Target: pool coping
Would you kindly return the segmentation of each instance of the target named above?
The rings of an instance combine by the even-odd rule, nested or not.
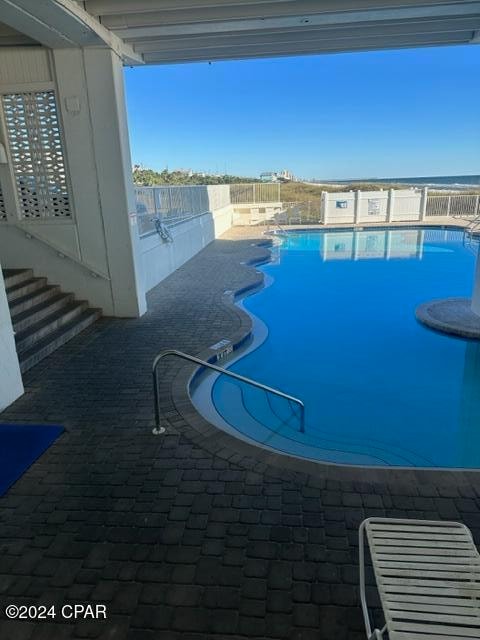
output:
[[[261,473],[284,477],[286,473],[301,476],[308,485],[327,480],[381,484],[393,482],[410,483],[417,485],[431,483],[448,486],[454,481],[467,485],[471,483],[472,474],[477,480],[480,469],[436,468],[354,465],[312,460],[265,448],[261,443],[253,444],[226,432],[208,421],[198,412],[191,398],[190,389],[192,383],[202,371],[201,367],[185,363],[175,375],[171,385],[171,399],[176,410],[188,426],[188,430],[178,421],[171,422],[173,426],[194,443],[220,458]],[[253,324],[250,315],[236,304],[239,298],[264,288],[264,274],[258,270],[254,281],[233,291],[223,292],[220,303],[237,316],[241,327],[233,334],[224,338],[229,341],[234,352],[248,340],[252,332]],[[254,268],[270,261],[273,242],[271,238],[252,241],[253,246],[267,249],[255,258],[242,262],[247,266]],[[217,352],[208,346],[194,356],[208,362],[218,362]],[[462,226],[440,224],[436,227],[463,230]],[[341,229],[352,230],[359,228],[351,225]],[[312,231],[316,228],[302,227],[302,231]],[[328,230],[324,225],[316,230]],[[416,228],[423,226],[418,224],[409,226]]]

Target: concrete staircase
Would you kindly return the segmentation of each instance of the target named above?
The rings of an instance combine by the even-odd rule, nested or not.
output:
[[[70,293],[63,293],[57,285],[49,285],[45,277],[34,277],[32,269],[4,269],[3,273],[8,303],[10,310],[21,371],[25,372],[101,317],[101,311],[97,309],[90,309],[87,302],[75,300],[74,295]]]

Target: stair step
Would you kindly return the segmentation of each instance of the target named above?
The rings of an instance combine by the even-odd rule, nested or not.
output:
[[[101,316],[101,311],[97,309],[87,309],[77,317],[65,324],[37,342],[28,349],[19,354],[20,360],[20,368],[23,373],[35,365],[54,351],[74,337],[94,322]]]
[[[20,283],[6,289],[7,301],[11,303],[18,299],[45,287],[47,282],[47,278],[33,278]]]
[[[5,288],[9,288],[14,286],[26,280],[29,280],[33,278],[33,269],[5,269],[2,270],[5,286]]]
[[[29,327],[66,306],[74,300],[74,297],[72,293],[65,294],[61,293],[60,294],[50,298],[43,302],[22,312],[15,316],[13,323],[13,327],[16,334],[26,330]]]
[[[57,295],[60,291],[59,285],[48,285],[22,297],[17,299],[9,305],[12,319],[14,321],[19,314]]]
[[[17,351],[20,358],[23,351],[31,347],[50,334],[61,327],[69,323],[82,314],[88,308],[88,304],[84,301],[77,301],[71,303],[34,324],[29,327],[15,336]]]

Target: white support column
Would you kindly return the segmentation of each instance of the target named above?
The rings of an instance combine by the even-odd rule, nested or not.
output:
[[[388,195],[387,210],[387,220],[386,220],[389,224],[393,219],[394,210],[395,202],[395,190],[393,189],[389,189]]]
[[[0,265],[0,412],[17,399],[24,392],[20,370],[9,309],[7,301],[4,282]]]
[[[112,51],[101,49],[60,49],[53,52],[57,88],[64,129],[65,148],[73,197],[76,221],[82,257],[91,264],[100,266],[109,276],[109,301],[105,302],[104,313],[120,317],[137,317],[146,311],[145,294],[139,266],[139,239],[136,224],[136,208],[134,194],[124,93],[122,62]]]
[[[359,223],[360,218],[361,204],[361,200],[362,194],[360,190],[355,191],[355,196],[354,217],[354,223],[355,225]]]
[[[108,50],[84,49],[86,80],[89,98],[94,147],[99,184],[99,191],[116,316],[141,316],[146,310],[146,302],[140,275],[139,259],[140,255],[136,216],[136,211],[124,89],[123,62],[112,52]]]
[[[328,224],[328,210],[329,204],[328,193],[322,190],[321,195],[321,205],[322,209],[321,214],[322,212],[321,218],[324,225]]]
[[[428,195],[428,187],[424,187],[422,190],[421,198],[420,203],[420,218],[419,216],[420,221],[421,221],[425,220],[426,216],[427,207]]]
[[[447,214],[448,217],[450,217],[451,213],[451,209],[452,197],[450,196],[448,196]]]

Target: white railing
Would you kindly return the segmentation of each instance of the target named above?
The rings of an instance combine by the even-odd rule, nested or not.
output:
[[[258,204],[265,203],[280,202],[280,183],[254,183],[250,184],[230,184],[230,193],[231,203],[235,205],[240,204]]]
[[[194,186],[170,186],[148,187],[136,187],[135,192],[139,235],[143,236],[156,231],[155,220],[159,219],[161,223],[169,227],[204,214],[217,210],[230,205],[230,198],[229,185],[196,185]]]
[[[440,216],[463,217],[473,217],[480,213],[479,205],[480,205],[480,195],[428,195],[427,201],[426,216]]]

